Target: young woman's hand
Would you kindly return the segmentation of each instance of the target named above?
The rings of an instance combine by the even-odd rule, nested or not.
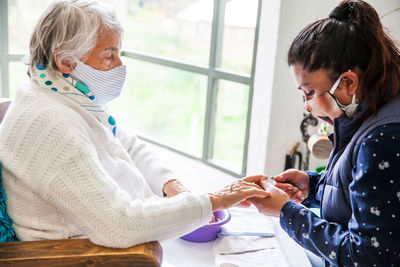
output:
[[[265,214],[263,215],[278,217],[283,206],[289,201],[289,197],[284,191],[273,185],[265,179],[262,179],[260,183],[265,190],[271,194],[271,196],[267,198],[252,198],[247,200],[250,202],[257,208],[259,212]]]
[[[300,203],[306,199],[309,193],[309,177],[307,173],[294,169],[289,169],[280,174],[275,177],[275,186],[281,189],[286,192],[290,199],[291,200],[296,203]]]
[[[269,197],[270,193],[265,191],[259,184],[260,184],[261,179],[266,176],[261,175],[251,176],[235,181],[231,184],[220,190],[214,193],[209,195],[212,205],[213,212],[214,211],[228,208],[235,205],[240,204],[243,206],[248,206],[248,204],[245,200],[249,198],[262,198]]]

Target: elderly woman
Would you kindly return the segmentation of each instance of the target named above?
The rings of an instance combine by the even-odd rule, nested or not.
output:
[[[288,61],[298,88],[304,93],[307,109],[313,114],[333,124],[335,133],[330,137],[334,145],[329,160],[326,171],[320,174],[295,170],[289,170],[276,177],[277,185],[284,191],[262,182],[271,192],[271,197],[252,201],[266,215],[279,216],[282,228],[298,243],[323,259],[326,266],[400,266],[400,131],[400,53],[395,44],[384,31],[377,12],[368,3],[358,0],[344,0],[325,18],[312,23],[303,29],[294,40],[289,50]],[[300,202],[307,197],[305,204],[321,206],[321,218],[295,202]],[[295,183],[299,188],[291,186]]]
[[[113,11],[96,2],[73,0],[55,1],[43,14],[33,32],[30,44],[29,70],[30,80],[20,86],[0,128],[0,156],[3,166],[3,183],[7,197],[8,212],[13,221],[17,237],[22,240],[57,239],[86,236],[96,244],[113,247],[127,247],[143,242],[177,237],[208,223],[212,217],[212,211],[229,207],[251,197],[264,197],[270,195],[255,184],[261,176],[250,177],[240,180],[213,194],[196,194],[188,192],[175,178],[172,172],[159,161],[135,135],[120,128],[105,107],[106,103],[119,95],[125,78],[125,68],[119,56],[122,28]]]

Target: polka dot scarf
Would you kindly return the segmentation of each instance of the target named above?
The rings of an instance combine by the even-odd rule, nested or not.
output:
[[[67,74],[59,72],[55,76],[51,76],[46,69],[46,66],[39,63],[37,63],[35,67],[30,71],[31,79],[37,82],[41,86],[53,91],[61,94],[69,98],[78,104],[89,112],[93,115],[106,127],[110,129],[114,136],[116,136],[117,125],[115,120],[104,108],[97,104],[94,95],[85,84],[75,80]]]

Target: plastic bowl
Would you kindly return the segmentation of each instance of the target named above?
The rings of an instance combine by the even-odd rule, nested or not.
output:
[[[181,237],[182,239],[193,242],[206,242],[211,241],[217,238],[217,235],[221,230],[222,225],[226,224],[231,218],[231,216],[228,210],[220,210],[214,212],[214,215],[217,221],[213,223],[210,223],[204,226],[199,228],[192,232]]]

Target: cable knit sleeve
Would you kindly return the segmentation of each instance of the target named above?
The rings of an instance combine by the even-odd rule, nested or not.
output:
[[[50,203],[95,244],[111,247],[128,247],[145,242],[178,237],[208,223],[212,215],[211,203],[207,195],[199,195],[188,193],[183,193],[173,198],[165,199],[155,196],[148,198],[144,197],[144,192],[128,192],[124,190],[108,174],[100,163],[98,152],[91,141],[90,136],[81,117],[54,110],[49,109],[27,115],[30,119],[23,124],[17,122],[9,129],[14,129],[15,133],[8,131],[2,131],[2,136],[5,146],[1,149],[0,153],[8,170],[12,172],[42,198]],[[24,115],[18,117],[21,121]]]
[[[123,146],[124,146],[136,167],[139,169],[145,178],[153,192],[154,193],[159,196],[162,196],[163,194],[162,190],[165,183],[172,179],[176,179],[174,174],[165,164],[161,159],[157,157],[153,151],[142,141],[136,136],[133,132],[125,130],[120,127],[119,126],[117,134],[118,138]]]

